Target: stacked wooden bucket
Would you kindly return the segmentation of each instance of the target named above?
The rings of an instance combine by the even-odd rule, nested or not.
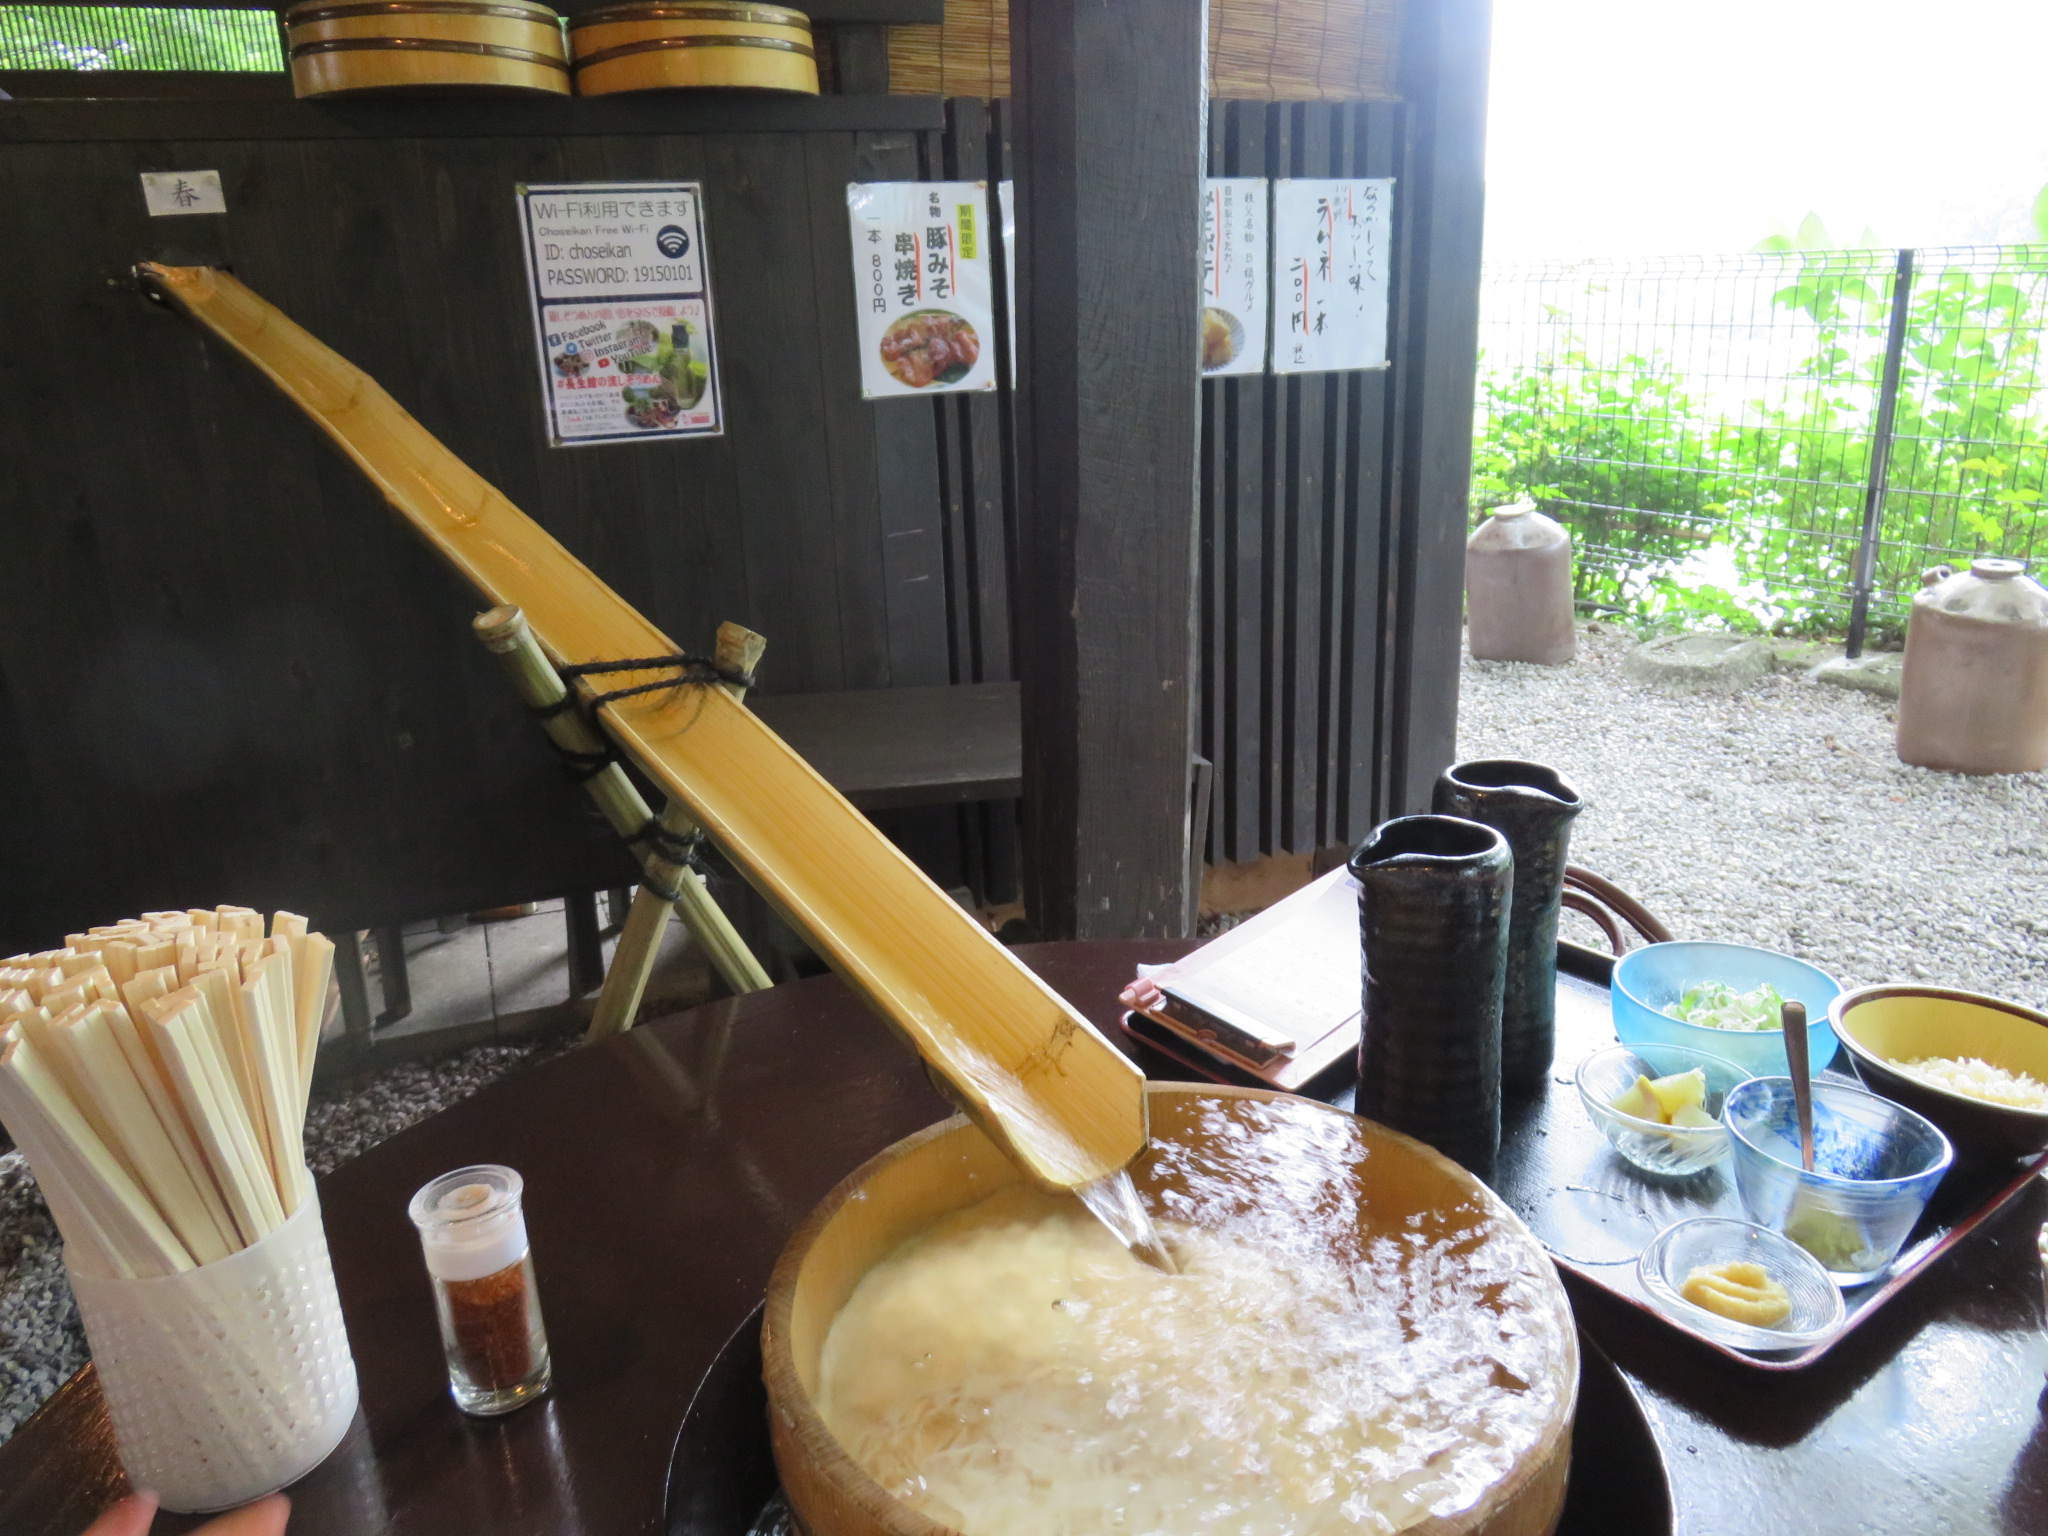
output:
[[[571,20],[566,39],[558,12],[529,0],[307,0],[284,13],[295,94],[310,97],[352,93],[535,92],[566,95],[573,89],[587,95],[681,88],[728,87],[819,93],[817,66],[809,19],[801,12],[743,0],[650,0],[588,12]]]
[[[309,97],[368,91],[426,93],[446,90],[569,94],[571,81],[559,15],[549,7],[526,0],[307,0],[284,13],[295,95]]]
[[[569,33],[578,93],[591,95],[682,87],[737,87],[818,93],[818,75],[809,20],[803,13],[774,6],[721,0],[653,0],[604,8],[572,19]]]

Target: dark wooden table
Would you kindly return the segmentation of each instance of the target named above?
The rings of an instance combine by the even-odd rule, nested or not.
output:
[[[321,1184],[321,1198],[362,1383],[363,1411],[340,1451],[294,1490],[293,1536],[659,1536],[670,1450],[693,1388],[729,1333],[756,1303],[783,1238],[817,1199],[866,1156],[945,1112],[909,1055],[831,978],[694,1010],[514,1075],[369,1152]],[[2038,1183],[1813,1371],[1769,1379],[1725,1363],[1595,1297],[1576,1297],[1582,1321],[1624,1369],[1663,1445],[1684,1536],[1861,1536],[2037,1536],[2048,1531],[2048,1425],[2042,1392],[2048,1349],[2034,1236],[2048,1209]],[[497,1422],[463,1420],[447,1397],[427,1287],[404,1204],[434,1174],[474,1161],[506,1161],[525,1173],[530,1228],[556,1363],[555,1391],[539,1405]],[[123,1486],[99,1394],[88,1369],[0,1450],[0,1531],[9,1536],[73,1536]],[[1092,943],[1030,946],[1021,955],[1101,1025],[1137,961],[1172,958],[1185,944]]]

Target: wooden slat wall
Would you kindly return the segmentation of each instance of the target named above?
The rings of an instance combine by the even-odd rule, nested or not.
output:
[[[1241,860],[1357,842],[1396,805],[1394,666],[1400,533],[1389,517],[1396,444],[1389,371],[1209,380],[1203,384],[1198,742],[1217,769],[1206,849],[1211,860]],[[1005,551],[1014,544],[1007,376],[1000,396],[955,396],[935,403],[947,518],[955,681],[1009,677]],[[1210,115],[1210,174],[1253,176],[1393,176],[1401,169],[1401,105],[1215,102]],[[930,163],[935,176],[1000,179],[1007,164],[999,130],[1008,106],[958,98],[948,104],[948,130]],[[1389,349],[1399,347],[1398,268],[1396,322]]]
[[[1381,707],[1386,653],[1382,597],[1393,550],[1387,516],[1390,409],[1387,371],[1379,371],[1207,380],[1204,386],[1201,602],[1203,615],[1201,742],[1217,771],[1209,844],[1212,859],[1235,860],[1358,842],[1385,812],[1389,767]],[[1212,175],[1284,177],[1393,174],[1402,109],[1392,104],[1337,105],[1218,102],[1210,119]]]

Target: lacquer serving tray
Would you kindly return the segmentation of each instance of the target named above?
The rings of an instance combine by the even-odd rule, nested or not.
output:
[[[1897,1257],[1876,1281],[1844,1292],[1847,1316],[1835,1333],[1801,1350],[1763,1356],[1728,1348],[1654,1306],[1637,1280],[1636,1257],[1655,1234],[1678,1220],[1706,1214],[1745,1218],[1728,1163],[1680,1180],[1644,1174],[1614,1152],[1586,1113],[1573,1082],[1574,1070],[1587,1054],[1614,1041],[1609,1000],[1612,958],[1569,944],[1560,946],[1557,1057],[1541,1098],[1505,1108],[1502,1153],[1493,1186],[1533,1229],[1562,1269],[1731,1359],[1764,1371],[1795,1371],[1815,1363],[1943,1254],[1966,1238],[2048,1165],[2048,1152],[2034,1159],[1985,1165],[1957,1161]],[[1856,1083],[1845,1054],[1825,1076]]]
[[[1574,1069],[1592,1051],[1615,1043],[1609,997],[1612,957],[1562,942],[1559,962],[1556,1059],[1541,1096],[1505,1105],[1500,1159],[1491,1185],[1533,1229],[1564,1274],[1599,1289],[1728,1359],[1764,1371],[1795,1371],[1811,1366],[1947,1251],[1967,1237],[2048,1166],[2048,1151],[2031,1160],[1988,1164],[1957,1161],[1897,1257],[1876,1281],[1843,1293],[1847,1314],[1838,1330],[1802,1350],[1763,1355],[1732,1349],[1654,1305],[1638,1280],[1636,1264],[1641,1251],[1660,1230],[1689,1217],[1715,1215],[1746,1219],[1727,1163],[1684,1179],[1661,1178],[1641,1172],[1613,1151],[1584,1109],[1574,1085]],[[1229,1067],[1183,1046],[1139,1016],[1126,1014],[1123,1028],[1150,1074],[1237,1082]],[[1355,1097],[1355,1074],[1331,1072],[1306,1088],[1307,1094],[1349,1109]],[[1843,1067],[1820,1075],[1857,1084],[1843,1053]]]

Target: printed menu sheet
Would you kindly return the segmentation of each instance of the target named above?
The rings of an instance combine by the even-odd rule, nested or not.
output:
[[[1375,179],[1284,179],[1274,182],[1273,269],[1275,288],[1273,370],[1278,375],[1385,367],[1392,178]]]
[[[988,197],[984,182],[850,183],[847,189],[860,339],[863,394],[866,399],[995,389],[991,268],[987,237]]]
[[[1209,178],[1206,184],[1202,216],[1203,255],[1201,329],[1201,372],[1210,376],[1262,374],[1266,366],[1268,303],[1268,182],[1262,178]]]
[[[517,189],[530,291],[534,308],[546,425],[551,445],[558,447],[720,435],[723,425],[699,183],[631,183],[523,185]]]

